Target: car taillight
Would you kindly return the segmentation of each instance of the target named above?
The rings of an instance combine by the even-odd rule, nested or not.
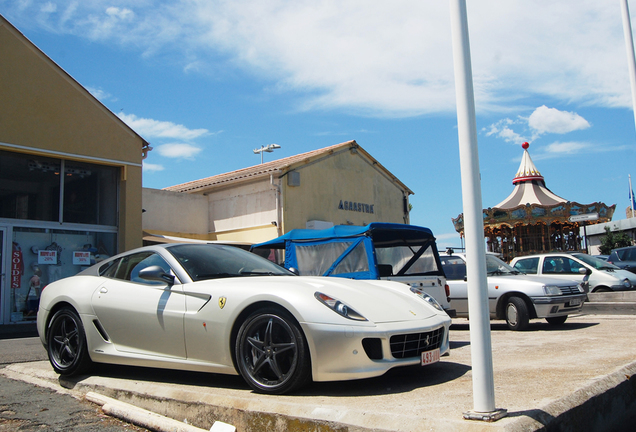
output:
[[[448,284],[445,284],[445,293],[447,297],[447,301],[450,301],[450,288]]]

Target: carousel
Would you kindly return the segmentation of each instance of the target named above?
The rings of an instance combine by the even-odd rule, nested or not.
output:
[[[546,187],[544,178],[537,169],[528,152],[529,143],[525,142],[521,145],[524,151],[519,169],[513,180],[514,189],[508,197],[494,207],[483,210],[484,233],[488,251],[501,254],[503,259],[508,262],[517,256],[554,251],[585,251],[584,239],[580,235],[580,228],[590,224],[602,223],[611,221],[616,205],[608,206],[602,203],[582,204],[569,201],[555,194]],[[452,220],[455,228],[462,238],[464,226],[463,213]]]

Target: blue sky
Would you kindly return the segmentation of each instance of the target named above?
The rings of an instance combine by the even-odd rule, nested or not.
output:
[[[411,223],[432,228],[441,247],[460,244],[451,222],[462,210],[449,6],[447,1],[346,1],[179,0],[167,2],[151,0],[48,0],[0,0],[0,13],[51,58],[155,147],[144,162],[144,187],[161,188],[258,164],[261,158],[251,150],[276,142],[281,148],[264,156],[266,161],[302,153],[353,139],[413,190]],[[476,107],[483,207],[494,206],[509,195],[522,153],[521,142],[530,141],[530,154],[550,189],[559,196],[584,204],[595,202],[618,205],[613,220],[624,219],[629,200],[628,175],[634,174],[636,135],[620,6],[618,0],[469,0],[468,15]]]

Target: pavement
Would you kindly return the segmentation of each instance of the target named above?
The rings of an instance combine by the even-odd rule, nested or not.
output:
[[[636,317],[630,315],[602,314],[582,314],[570,316],[563,326],[552,326],[541,320],[532,320],[528,331],[510,332],[503,321],[492,321],[491,334],[496,408],[506,410],[508,416],[493,422],[464,419],[464,413],[474,410],[469,321],[455,318],[451,329],[451,353],[432,366],[395,369],[378,378],[344,382],[316,383],[292,395],[270,396],[253,393],[240,377],[187,372],[100,365],[91,375],[72,379],[63,379],[56,375],[47,361],[11,364],[0,370],[3,375],[83,397],[89,392],[94,392],[209,431],[216,421],[235,426],[237,432],[268,431],[366,432],[371,431],[409,432],[461,430],[470,432],[477,431],[623,431],[627,420],[636,414],[636,333]]]

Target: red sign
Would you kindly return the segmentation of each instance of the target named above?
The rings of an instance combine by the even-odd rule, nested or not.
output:
[[[19,246],[14,243],[13,245],[11,261],[11,288],[15,289],[19,289],[21,286],[21,277],[24,271],[23,259],[21,250]]]

